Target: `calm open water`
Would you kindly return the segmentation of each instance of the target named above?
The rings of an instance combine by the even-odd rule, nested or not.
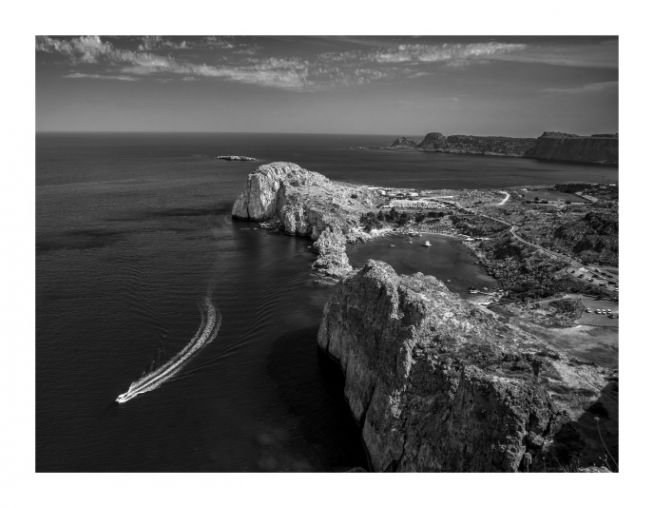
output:
[[[36,262],[36,463],[38,471],[316,471],[344,470],[367,463],[356,429],[343,399],[340,372],[316,351],[315,336],[328,290],[314,285],[310,276],[311,255],[307,241],[267,232],[230,218],[231,205],[256,163],[216,161],[215,154],[253,155],[262,161],[289,160],[337,179],[381,185],[428,187],[494,187],[579,181],[617,182],[617,169],[536,162],[529,160],[351,149],[363,145],[388,145],[392,137],[223,134],[141,134],[65,135],[39,134],[36,138]],[[152,366],[171,357],[189,341],[201,321],[197,303],[209,291],[224,320],[216,339],[204,349],[170,382],[121,406],[113,403],[115,397]],[[455,243],[446,240],[427,262],[405,260],[405,265],[466,285],[478,270]]]

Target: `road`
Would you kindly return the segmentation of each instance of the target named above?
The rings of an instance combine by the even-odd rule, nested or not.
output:
[[[505,196],[502,201],[501,201],[496,205],[498,206],[502,206],[506,204],[510,197],[510,193],[505,191],[500,191],[501,193],[505,195]]]

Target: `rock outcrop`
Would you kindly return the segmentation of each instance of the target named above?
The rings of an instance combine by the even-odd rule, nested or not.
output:
[[[216,157],[216,158],[220,160],[237,161],[256,161],[256,158],[247,156],[231,155],[220,155]]]
[[[545,132],[536,141],[535,145],[525,153],[525,157],[545,160],[613,165],[618,165],[618,136],[607,134],[584,136],[554,132]]]
[[[318,255],[313,267],[319,274],[335,278],[340,278],[352,270],[346,254],[346,241],[356,241],[360,230],[360,217],[379,203],[379,196],[368,187],[332,181],[319,173],[309,171],[291,162],[275,162],[261,166],[248,175],[248,181],[233,205],[232,216],[239,219],[261,222],[266,221],[288,234],[308,237],[315,242],[313,246]]]
[[[399,137],[393,141],[390,147],[394,149],[411,148],[416,148],[419,142],[411,138],[403,137]]]
[[[465,302],[434,277],[421,275],[400,276],[386,263],[371,260],[361,270],[350,275],[337,285],[325,307],[318,335],[318,344],[339,362],[345,374],[345,395],[354,416],[361,425],[372,468],[377,471],[491,471],[576,470],[582,467],[608,465],[598,458],[608,455],[592,424],[597,415],[617,422],[617,416],[602,397],[617,389],[617,380],[606,380],[613,373],[595,366],[581,364],[528,333],[505,322],[491,311]],[[603,435],[617,457],[617,430],[615,436]]]

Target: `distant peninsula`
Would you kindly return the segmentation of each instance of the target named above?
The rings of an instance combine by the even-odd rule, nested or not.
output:
[[[424,151],[462,154],[519,157],[550,161],[610,165],[618,165],[618,134],[595,134],[587,136],[557,132],[544,132],[539,138],[519,138],[499,136],[445,135],[438,132],[431,132],[426,134],[422,140],[402,136],[394,140],[388,149],[399,150],[419,150]]]

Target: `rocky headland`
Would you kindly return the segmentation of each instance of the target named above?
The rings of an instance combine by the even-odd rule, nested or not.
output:
[[[233,205],[232,216],[241,219],[262,222],[269,228],[276,228],[287,234],[307,237],[313,241],[313,247],[318,256],[313,265],[315,272],[328,277],[341,278],[352,270],[346,254],[346,241],[355,241],[366,236],[360,227],[359,221],[362,214],[376,207],[380,202],[379,195],[370,187],[332,181],[319,173],[307,170],[291,162],[275,162],[261,166],[249,175],[245,187]]]
[[[513,231],[504,218],[508,212],[524,218],[532,206],[515,191],[512,200],[496,191],[421,191],[371,187],[334,181],[287,161],[262,165],[250,174],[232,209],[233,218],[260,222],[265,227],[311,239],[316,256],[313,272],[337,283],[325,307],[318,335],[318,345],[340,364],[345,376],[345,395],[355,420],[360,424],[371,468],[376,471],[544,471],[617,470],[617,349],[608,346],[602,350],[609,362],[594,362],[588,344],[573,340],[554,340],[557,331],[549,332],[527,316],[512,316],[505,305],[486,306],[461,299],[436,278],[422,274],[398,275],[388,264],[372,260],[355,272],[346,253],[347,242],[364,241],[389,228],[419,228],[424,232],[458,229],[476,237],[497,236],[499,243]],[[522,260],[519,269],[545,278],[574,277],[556,263],[528,259]],[[498,256],[506,265],[507,248],[492,247],[481,257]],[[586,206],[605,206],[601,200]],[[592,188],[597,196],[606,191]],[[573,205],[562,205],[578,213]]]
[[[438,132],[431,132],[426,134],[422,140],[400,137],[394,140],[388,148],[393,150],[404,149],[412,149],[425,151],[461,154],[521,157],[560,162],[576,162],[594,164],[618,165],[618,134],[600,134],[585,136],[555,132],[545,132],[538,138],[518,138],[498,136],[444,135]]]
[[[536,140],[534,145],[523,156],[535,159],[568,162],[575,162],[610,165],[618,165],[618,134],[601,134],[589,136],[583,136],[554,132],[546,132]]]
[[[524,155],[529,149],[533,147],[535,140],[531,138],[517,138],[493,136],[483,137],[485,136],[453,135],[447,136],[437,133],[428,133],[424,138],[417,146],[420,150],[462,154],[481,155],[495,155],[519,157]]]
[[[576,470],[597,465],[607,453],[601,439],[617,444],[617,428],[598,435],[597,415],[617,426],[617,379],[611,370],[593,365],[586,365],[535,336],[510,324],[488,309],[464,301],[435,278],[418,273],[410,276],[399,276],[388,264],[372,260],[337,286],[325,307],[318,337],[318,344],[339,362],[345,374],[345,395],[355,418],[360,424],[372,468],[376,471],[515,471]]]

